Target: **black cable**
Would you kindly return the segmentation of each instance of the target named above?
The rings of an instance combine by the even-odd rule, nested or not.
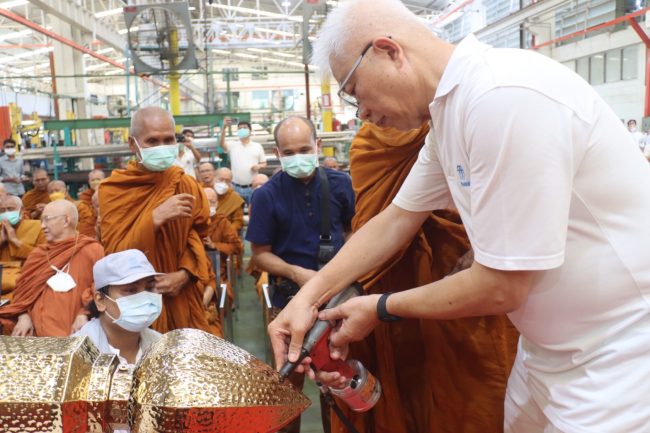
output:
[[[334,411],[337,416],[348,430],[351,433],[359,433],[347,416],[343,412],[337,404],[333,397],[332,397],[331,393],[323,391],[323,386],[320,382],[316,382],[320,391],[323,395],[325,401]],[[315,373],[317,370],[313,362],[310,366]]]

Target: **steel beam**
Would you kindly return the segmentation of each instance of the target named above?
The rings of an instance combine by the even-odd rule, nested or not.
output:
[[[45,130],[49,131],[71,129],[69,130],[82,129],[90,129],[129,128],[131,119],[128,116],[123,118],[90,119],[54,120],[48,120],[43,122]],[[215,125],[219,123],[226,117],[235,117],[245,121],[250,121],[250,113],[216,113],[212,114],[188,115],[180,115],[174,116],[177,125],[189,126],[204,125]]]

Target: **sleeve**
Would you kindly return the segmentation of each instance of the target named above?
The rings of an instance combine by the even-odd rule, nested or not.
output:
[[[496,88],[480,97],[468,111],[464,132],[469,154],[471,186],[470,192],[471,206],[470,213],[472,240],[476,261],[491,268],[505,270],[536,270],[556,268],[563,263],[568,227],[570,202],[572,193],[574,168],[573,113],[569,108],[533,90],[520,87]]]
[[[275,221],[272,214],[273,204],[273,199],[267,184],[256,190],[252,197],[251,212],[246,237],[247,241],[260,245],[270,245],[273,243],[274,235],[276,230]]]
[[[453,202],[450,195],[446,178],[439,161],[436,151],[436,145],[433,130],[427,136],[424,145],[420,151],[418,158],[393,201],[393,204],[407,211],[416,212],[429,211],[453,207]]]

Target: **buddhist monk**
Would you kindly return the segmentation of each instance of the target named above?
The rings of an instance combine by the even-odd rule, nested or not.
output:
[[[0,183],[0,198],[3,198],[8,195],[8,194],[4,185],[5,184]]]
[[[12,336],[67,336],[79,330],[88,320],[85,307],[92,298],[93,292],[93,278],[92,269],[95,262],[104,256],[103,248],[97,241],[78,233],[76,229],[78,215],[74,204],[65,200],[58,200],[45,206],[41,219],[41,225],[46,241],[30,253],[22,269],[22,273],[16,284],[12,303],[0,308],[0,319],[5,334],[13,328]]]
[[[252,183],[251,183],[253,190],[255,190],[260,187],[264,184],[269,180],[268,176],[262,173],[257,173],[259,174],[254,175],[252,179]]]
[[[97,237],[96,232],[97,214],[92,204],[92,198],[98,186],[105,177],[103,170],[94,170],[89,173],[89,182],[90,188],[87,189],[79,195],[79,200],[77,203],[77,207],[79,214],[79,218],[78,231],[90,237]]]
[[[35,247],[45,241],[39,221],[23,218],[21,199],[15,196],[7,195],[0,197],[0,264],[2,264],[2,289],[3,297],[13,291],[25,260]]]
[[[99,206],[98,189],[93,195],[91,199],[92,208],[96,216],[95,229],[95,238],[101,241],[101,217],[99,213]]]
[[[129,146],[136,159],[130,162],[126,169],[115,170],[99,187],[99,204],[101,223],[101,239],[108,254],[129,249],[138,249],[144,252],[156,271],[166,273],[155,278],[155,290],[163,295],[164,311],[152,327],[162,333],[179,328],[196,328],[213,333],[219,333],[219,329],[209,324],[204,316],[202,302],[203,290],[210,280],[210,263],[201,240],[209,235],[210,211],[208,202],[200,185],[180,168],[173,165],[178,151],[174,129],[175,125],[173,117],[168,112],[156,107],[145,107],[135,112],[131,119]]]
[[[244,199],[232,188],[232,181],[233,175],[230,169],[223,167],[216,171],[216,180],[214,187],[218,195],[218,202],[217,209],[219,213],[224,214],[235,228],[239,234],[244,224],[243,213]]]
[[[326,157],[323,161],[322,166],[328,168],[339,171],[339,164],[336,158],[332,157]]]
[[[39,219],[44,208],[50,201],[48,190],[47,188],[50,181],[47,171],[43,169],[37,169],[33,172],[32,181],[34,188],[26,193],[23,197],[23,205],[30,218],[35,219]]]
[[[212,163],[208,162],[204,162],[199,165],[199,171],[198,169],[199,176],[199,180],[204,188],[213,188],[216,181],[216,174],[215,169]]]
[[[52,180],[47,184],[47,189],[49,196],[50,202],[58,200],[64,200],[73,201],[69,195],[67,190],[67,186],[64,181],[60,180]]]
[[[360,415],[344,409],[360,432],[404,433],[417,432],[446,433],[497,433],[503,431],[503,404],[507,379],[516,353],[517,333],[506,316],[489,316],[445,321],[425,320],[406,320],[378,327],[363,341],[351,345],[350,358],[358,359],[380,379],[384,394],[372,411]],[[390,204],[417,158],[429,129],[428,124],[408,132],[380,128],[366,122],[353,141],[350,151],[350,167],[356,201],[353,230],[357,231],[369,220]],[[361,279],[367,293],[378,294],[405,290],[441,279],[453,269],[458,260],[469,248],[469,242],[456,211],[437,211],[428,218],[414,239],[391,260]],[[342,433],[348,431],[336,417],[332,417],[332,433]]]

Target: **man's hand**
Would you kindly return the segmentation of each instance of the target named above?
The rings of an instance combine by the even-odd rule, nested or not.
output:
[[[202,238],[204,246],[208,248],[208,249],[215,250],[217,249],[216,246],[212,240],[211,237],[207,236],[207,237]]]
[[[183,193],[172,196],[156,208],[153,212],[153,222],[156,229],[160,228],[166,222],[180,218],[187,217],[191,217],[195,198],[192,194]]]
[[[155,281],[154,286],[154,291],[164,295],[174,296],[178,295],[180,291],[190,280],[189,274],[186,270],[182,269],[179,271],[161,275],[154,276]]]
[[[15,177],[6,177],[1,181],[8,183],[21,183],[20,179]]]
[[[376,308],[380,295],[368,295],[355,297],[334,308],[322,310],[317,317],[321,320],[334,321],[341,320],[341,324],[330,333],[330,351],[333,359],[342,358],[349,343],[361,340],[367,336],[380,322],[377,316]]]
[[[225,117],[223,123],[224,127],[232,125],[232,119],[229,117]]]
[[[251,166],[251,172],[256,173],[258,172],[261,167],[259,164],[255,164]]]
[[[22,247],[22,242],[17,236],[14,229],[8,220],[2,220],[1,225],[2,223],[2,231],[8,241],[18,248]]]
[[[209,308],[208,307],[213,298],[215,293],[215,289],[210,285],[207,285],[204,290],[203,299],[203,304],[205,308]]]
[[[75,319],[72,325],[71,330],[71,334],[73,334],[80,330],[85,324],[89,322],[88,317],[84,314],[79,314]]]
[[[31,319],[29,315],[25,313],[26,314],[21,314],[18,318],[17,322],[12,332],[11,336],[33,336],[33,324]]]
[[[4,245],[7,241],[8,240],[6,232],[3,227],[0,227],[0,245]]]
[[[287,360],[294,362],[298,359],[305,334],[311,329],[317,317],[318,310],[316,305],[307,305],[300,302],[299,298],[293,298],[289,303],[269,325],[267,329],[272,346],[276,365],[279,370]],[[307,356],[301,365],[296,368],[296,372],[302,373],[308,370],[311,359]]]
[[[300,267],[301,266],[294,266],[293,269],[291,280],[298,284],[301,287],[307,283],[314,275],[316,275],[317,271],[312,270]]]

